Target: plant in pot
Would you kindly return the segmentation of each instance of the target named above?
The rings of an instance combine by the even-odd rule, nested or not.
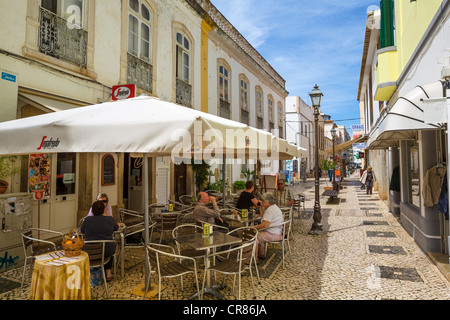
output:
[[[238,192],[245,189],[245,183],[246,185],[245,181],[241,180],[238,180],[233,182],[234,191],[237,192]]]
[[[14,168],[13,163],[17,157],[15,156],[3,156],[1,157],[0,158],[0,194],[2,194],[6,192],[8,188],[9,184],[6,180],[2,180],[10,176],[17,174],[21,172],[21,168]]]

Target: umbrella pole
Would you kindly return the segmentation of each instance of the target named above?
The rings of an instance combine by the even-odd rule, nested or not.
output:
[[[222,199],[222,207],[225,208],[225,201],[226,183],[226,156],[224,152],[223,154],[223,163],[222,178],[222,182],[223,184],[222,189],[223,194]]]
[[[144,213],[145,233],[144,237],[145,243],[145,282],[147,285],[148,278],[150,275],[149,264],[148,257],[147,248],[149,244],[149,197],[148,193],[149,189],[148,174],[148,154],[144,153],[143,171],[144,179]]]

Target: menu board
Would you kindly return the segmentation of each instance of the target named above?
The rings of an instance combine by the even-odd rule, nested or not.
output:
[[[102,185],[114,185],[115,183],[115,162],[114,158],[111,154],[107,154],[103,157],[102,162]]]
[[[31,192],[42,191],[43,193],[43,198],[46,199],[50,197],[51,165],[52,160],[50,154],[32,154],[29,156],[28,167],[28,192],[33,193]]]

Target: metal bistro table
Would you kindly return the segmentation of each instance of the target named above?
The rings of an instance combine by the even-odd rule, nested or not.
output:
[[[227,221],[234,222],[241,224],[246,227],[252,224],[257,221],[259,221],[263,218],[258,214],[257,214],[249,212],[247,217],[243,219],[239,213],[237,217],[233,214],[222,215],[221,217],[225,220]]]
[[[242,239],[220,232],[214,230],[213,234],[205,238],[202,233],[183,235],[176,238],[177,241],[183,244],[191,247],[197,250],[206,250],[208,256],[214,248],[221,247],[241,243]],[[212,286],[211,281],[211,275],[209,271],[206,276],[206,286],[202,290],[203,294],[212,294],[222,300],[226,299],[216,290],[223,287],[218,284]],[[204,260],[206,265],[205,267],[207,271],[210,266],[210,259],[208,258]],[[188,298],[193,299],[197,297],[197,293],[195,293]]]

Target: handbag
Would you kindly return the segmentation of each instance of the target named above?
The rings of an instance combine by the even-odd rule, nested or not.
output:
[[[363,183],[361,186],[361,190],[364,190],[365,189],[365,185]]]

